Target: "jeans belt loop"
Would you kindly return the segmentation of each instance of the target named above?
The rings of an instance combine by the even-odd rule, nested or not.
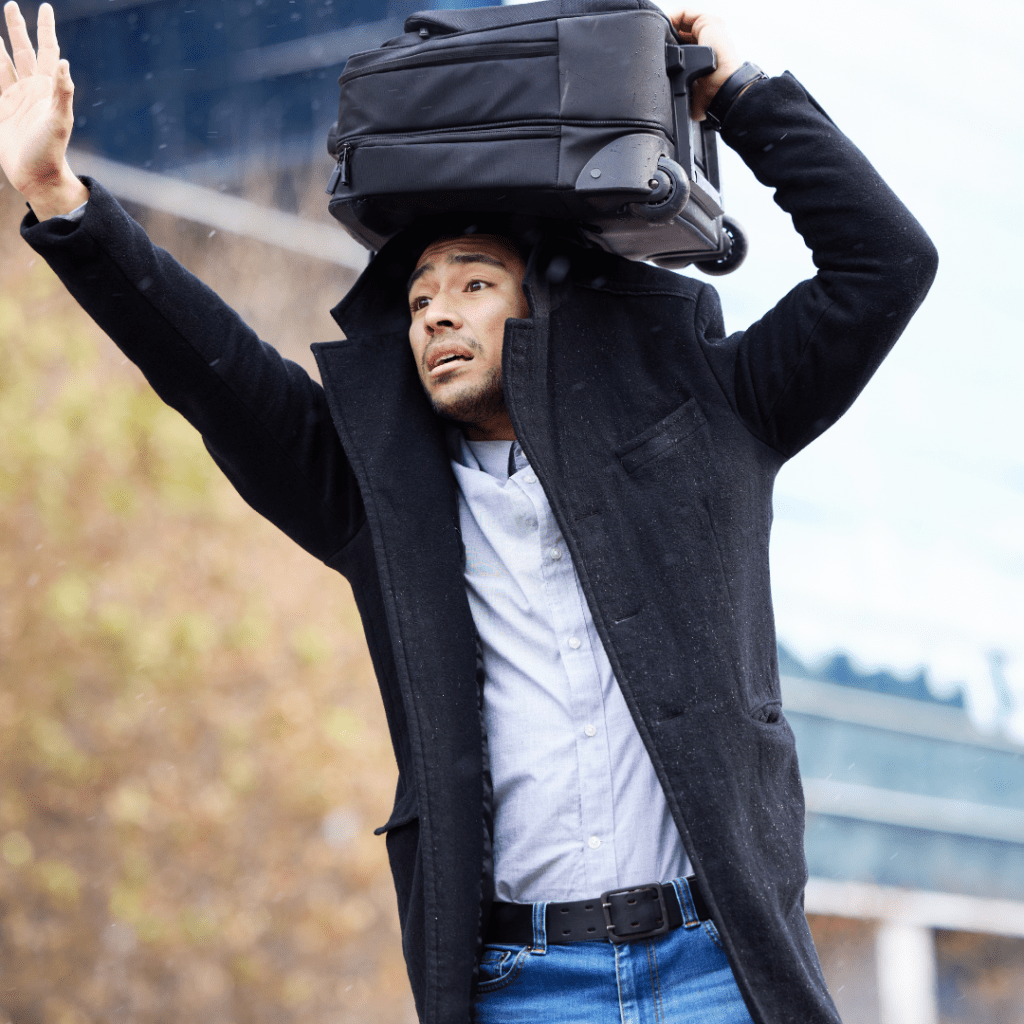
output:
[[[546,955],[547,949],[546,916],[548,901],[542,901],[533,903],[532,917],[533,921],[533,938],[530,950],[532,955]]]
[[[691,893],[689,882],[686,878],[676,878],[672,883],[676,891],[683,917],[683,928],[690,929],[699,926],[700,920],[696,911]]]

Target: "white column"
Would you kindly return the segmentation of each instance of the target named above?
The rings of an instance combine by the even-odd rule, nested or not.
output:
[[[879,924],[876,936],[876,964],[877,968],[880,1024],[937,1024],[938,1018],[935,954],[932,930],[926,927],[894,921],[884,921]]]

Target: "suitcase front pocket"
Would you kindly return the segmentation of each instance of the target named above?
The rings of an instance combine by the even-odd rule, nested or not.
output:
[[[558,125],[529,125],[524,126],[443,132],[408,133],[360,138],[357,143],[345,142],[339,155],[340,180],[363,195],[375,195],[457,189],[462,182],[472,181],[475,188],[535,187],[551,188],[557,180],[560,134]]]
[[[500,122],[556,119],[559,115],[559,60],[556,42],[540,42],[438,48],[433,51],[402,56],[354,69],[340,78],[339,132],[345,136],[477,126]]]
[[[492,43],[473,46],[451,47],[397,57],[343,72],[338,83],[342,87],[358,78],[410,68],[446,66],[456,64],[550,56],[558,56],[558,44],[555,40],[513,43]]]

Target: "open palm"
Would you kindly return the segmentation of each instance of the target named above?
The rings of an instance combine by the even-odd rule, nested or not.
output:
[[[54,24],[53,10],[49,3],[41,4],[38,16],[39,55],[33,50],[24,20],[17,3],[11,2],[4,9],[13,51],[13,62],[4,49],[0,51],[0,165],[13,186],[29,198],[57,185],[65,175],[65,154],[73,123],[72,97],[73,90],[67,62],[60,59]]]

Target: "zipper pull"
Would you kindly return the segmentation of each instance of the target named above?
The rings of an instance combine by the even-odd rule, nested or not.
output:
[[[333,171],[326,190],[328,195],[334,195],[339,183],[346,186],[350,185],[350,179],[348,163],[350,146],[346,142],[342,147],[339,153],[336,166]]]

